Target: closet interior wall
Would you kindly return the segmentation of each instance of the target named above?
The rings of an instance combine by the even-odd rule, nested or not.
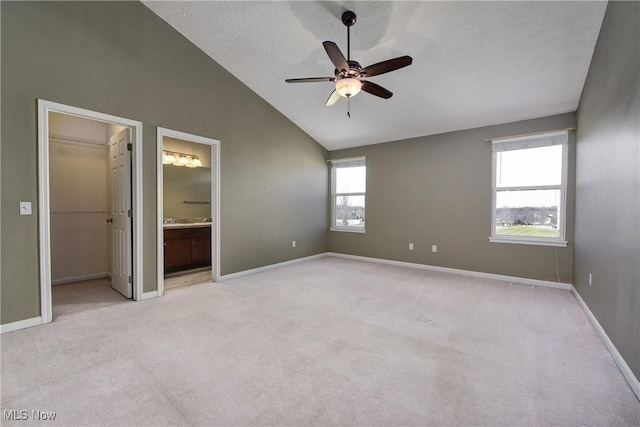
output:
[[[109,136],[123,128],[97,121],[89,120],[51,112],[49,132],[50,170],[50,191],[51,257],[52,285],[61,284],[103,277],[108,277],[111,254],[108,222],[106,221],[110,207],[109,170],[108,166]]]

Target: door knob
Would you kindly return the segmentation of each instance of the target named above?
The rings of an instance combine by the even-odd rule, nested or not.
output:
[[[110,218],[106,219],[106,222],[109,223],[113,223],[113,218]]]

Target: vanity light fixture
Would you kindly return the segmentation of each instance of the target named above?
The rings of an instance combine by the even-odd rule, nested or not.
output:
[[[198,167],[202,167],[202,163],[200,159],[195,155],[177,152],[164,150],[162,152],[162,164],[168,164],[176,166],[193,168]]]

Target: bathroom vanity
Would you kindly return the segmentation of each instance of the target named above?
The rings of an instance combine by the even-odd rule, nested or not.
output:
[[[180,271],[211,266],[211,223],[193,223],[189,224],[175,223],[163,225],[164,229],[164,270],[165,274]]]

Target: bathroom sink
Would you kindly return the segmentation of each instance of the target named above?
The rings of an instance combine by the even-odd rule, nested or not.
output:
[[[207,227],[212,225],[212,218],[175,218],[177,219],[169,218],[165,218],[163,221],[163,228],[186,228]]]
[[[164,229],[165,228],[193,228],[206,227],[210,227],[212,224],[212,222],[201,222],[199,223],[181,223],[163,224]]]

